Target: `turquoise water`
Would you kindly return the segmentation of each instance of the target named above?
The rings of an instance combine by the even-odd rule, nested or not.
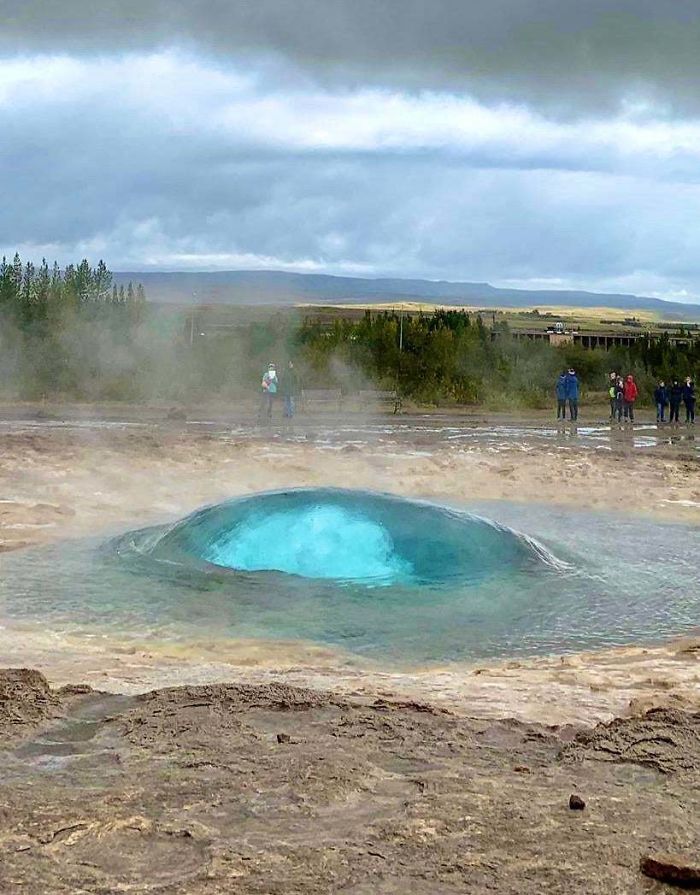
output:
[[[236,530],[228,529],[210,543],[203,546],[202,557],[211,563],[227,568],[249,571],[275,570],[304,577],[348,581],[364,581],[386,586],[400,582],[408,582],[413,579],[414,569],[411,561],[399,555],[388,531],[381,524],[339,506],[312,506],[295,510],[275,510],[266,515],[258,515]]]
[[[159,563],[167,562],[185,568],[200,567],[202,563],[221,569],[242,572],[276,571],[300,577],[373,587],[440,585],[479,581],[492,575],[558,565],[556,558],[528,537],[471,513],[389,495],[339,489],[297,489],[245,497],[201,510],[169,528],[153,528],[127,535],[115,548],[123,556],[135,553]]]
[[[397,668],[485,657],[538,654],[654,640],[692,630],[700,623],[700,590],[697,528],[544,507],[492,502],[454,508],[363,492],[319,489],[257,495],[206,508],[175,524],[131,532],[108,542],[74,542],[16,552],[0,557],[0,619],[38,621],[56,632],[186,644],[230,638],[297,639],[331,645]]]

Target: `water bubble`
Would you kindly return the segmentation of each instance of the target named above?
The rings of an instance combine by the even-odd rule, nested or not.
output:
[[[201,510],[154,538],[151,533],[144,533],[141,550],[155,560],[184,565],[204,563],[239,572],[275,571],[307,578],[382,585],[405,584],[437,584],[456,581],[476,581],[511,568],[534,564],[557,564],[545,548],[514,531],[474,515],[423,502],[383,494],[336,489],[299,489],[245,497]]]

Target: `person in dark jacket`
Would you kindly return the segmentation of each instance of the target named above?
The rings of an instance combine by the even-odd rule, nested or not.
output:
[[[570,368],[566,374],[565,387],[566,398],[569,406],[570,419],[575,422],[578,417],[579,386],[579,382],[574,369]]]
[[[624,419],[634,423],[634,407],[638,394],[638,390],[632,374],[629,374],[626,378],[624,385],[623,398],[623,411]]]
[[[293,418],[296,410],[296,401],[301,392],[300,381],[297,373],[295,369],[293,361],[289,360],[287,367],[281,378],[280,389],[281,394],[284,400],[284,414],[285,418],[289,419]]]
[[[566,416],[566,400],[567,396],[566,391],[566,382],[567,372],[565,369],[558,377],[556,385],[557,411],[557,419],[565,420]]]
[[[687,377],[682,393],[683,402],[686,409],[686,423],[693,424],[695,423],[695,408],[696,404],[695,387],[694,382],[691,377]]]
[[[656,419],[657,423],[661,423],[665,421],[665,409],[668,402],[668,393],[664,381],[660,380],[654,391],[654,400],[656,407]]]
[[[679,420],[679,411],[683,393],[683,389],[678,380],[674,378],[668,394],[669,394],[669,403],[670,407],[669,422],[678,424]]]

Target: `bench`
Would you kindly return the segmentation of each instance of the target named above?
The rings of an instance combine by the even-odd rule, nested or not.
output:
[[[331,407],[337,412],[341,411],[342,399],[342,393],[340,389],[302,389],[301,396],[301,403],[304,410],[308,410],[310,405],[319,406]]]

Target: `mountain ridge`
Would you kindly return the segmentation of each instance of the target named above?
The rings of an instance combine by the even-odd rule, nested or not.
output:
[[[626,310],[651,310],[675,319],[700,319],[700,304],[689,304],[624,293],[600,293],[583,290],[542,290],[508,289],[493,286],[487,283],[416,279],[347,277],[322,274],[291,273],[272,270],[229,270],[208,272],[162,271],[123,271],[114,273],[114,282],[119,286],[130,281],[142,283],[150,300],[156,302],[188,304],[273,305],[291,306],[304,303],[327,304],[366,303],[385,303],[393,301],[422,301],[426,303],[514,308],[559,306],[582,307],[607,307]]]

